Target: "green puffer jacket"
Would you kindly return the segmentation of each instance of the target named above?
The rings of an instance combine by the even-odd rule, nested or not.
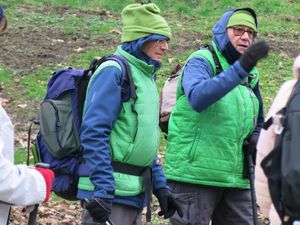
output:
[[[211,105],[202,112],[198,112],[192,109],[188,102],[186,97],[183,92],[180,85],[178,85],[177,94],[177,101],[170,118],[169,125],[168,143],[164,167],[165,172],[168,180],[172,180],[194,184],[198,184],[221,187],[249,188],[249,181],[243,178],[243,163],[244,159],[242,146],[245,139],[253,130],[255,126],[255,118],[257,118],[259,105],[256,97],[252,90],[244,85],[239,85],[218,101]],[[199,50],[189,57],[199,56],[205,59],[215,68],[215,65],[211,53],[207,50]],[[230,66],[214,45],[213,46],[224,71]],[[255,69],[250,72],[257,75],[250,83],[252,88],[258,83],[258,71]]]
[[[116,53],[121,55],[127,59],[131,69],[132,75],[136,89],[137,99],[135,103],[135,107],[136,113],[132,111],[133,99],[122,103],[122,107],[117,120],[110,135],[110,146],[112,161],[143,167],[151,166],[156,157],[159,141],[158,114],[159,116],[159,98],[157,88],[152,76],[154,72],[154,67],[148,65],[129,54],[119,46]],[[130,175],[123,173],[115,172],[113,173],[115,184],[115,194],[119,196],[135,196],[139,194],[143,191],[143,179],[139,176]],[[78,188],[82,190],[93,191],[95,188],[88,177],[80,177]],[[121,70],[119,64],[113,61],[108,61],[101,64],[91,79],[90,84],[104,67],[115,66]]]

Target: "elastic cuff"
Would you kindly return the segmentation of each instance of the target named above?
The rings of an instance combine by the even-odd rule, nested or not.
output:
[[[46,188],[46,197],[44,201],[44,203],[48,202],[50,198],[51,194],[51,193],[50,189]]]
[[[242,80],[250,75],[251,74],[247,72],[240,63],[241,62],[237,61],[233,64],[234,69],[238,72],[237,73],[241,80]]]
[[[107,194],[94,192],[94,198],[100,198],[112,200],[116,197],[115,196],[111,194]]]
[[[161,193],[162,190],[165,194],[165,192],[170,192],[170,189],[168,188],[161,188],[154,190],[153,193],[157,198],[160,192]]]

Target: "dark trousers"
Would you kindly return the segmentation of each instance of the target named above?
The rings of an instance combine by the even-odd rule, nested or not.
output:
[[[139,209],[129,206],[118,204],[113,204],[111,213],[110,218],[114,225],[142,225],[141,214],[142,214],[141,210],[137,210]],[[107,225],[104,223],[100,223],[94,222],[88,211],[85,208],[85,204],[83,204],[83,213],[81,221],[81,225]]]
[[[212,225],[253,225],[251,197],[250,190],[234,188],[223,188],[200,185],[195,185],[177,182],[169,182],[169,186],[176,196],[184,212],[184,216],[181,219],[176,212],[170,220],[172,225],[209,225],[210,221]]]

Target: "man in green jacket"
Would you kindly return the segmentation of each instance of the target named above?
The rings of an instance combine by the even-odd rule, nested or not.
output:
[[[115,55],[127,61],[133,80],[137,99],[132,98],[133,92],[127,80],[122,74],[123,68],[115,61],[109,60],[100,65],[92,76],[88,86],[81,130],[81,141],[85,163],[81,165],[79,172],[80,176],[77,197],[82,200],[83,208],[82,225],[101,225],[110,220],[117,225],[133,225],[142,224],[141,215],[146,202],[148,210],[152,191],[159,201],[161,210],[159,215],[169,219],[178,209],[181,216],[180,208],[169,189],[161,166],[157,161],[157,153],[159,142],[159,129],[158,125],[159,109],[159,97],[155,81],[156,71],[160,68],[162,59],[168,48],[168,42],[171,37],[171,30],[168,24],[160,14],[160,9],[153,3],[143,4],[133,4],[126,6],[122,12],[123,29],[122,34],[122,44],[118,46]],[[145,217],[150,220],[150,209]]]
[[[264,119],[263,114],[262,101],[259,89],[259,74],[255,66],[258,61],[267,56],[269,49],[268,45],[264,42],[253,44],[257,34],[257,19],[254,10],[247,8],[228,10],[213,28],[212,45],[215,55],[206,49],[201,49],[195,52],[188,58],[180,78],[177,93],[177,100],[169,121],[168,142],[164,167],[168,182],[172,190],[176,195],[184,209],[184,215],[181,219],[176,213],[171,219],[172,225],[186,224],[193,225],[208,225],[211,219],[213,225],[253,225],[249,180],[243,176],[244,161],[243,146],[246,139],[250,141],[250,145],[254,156],[257,139]],[[221,72],[216,75],[216,65],[213,57],[217,58]]]

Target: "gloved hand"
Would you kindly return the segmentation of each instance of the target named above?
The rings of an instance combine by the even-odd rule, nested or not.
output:
[[[259,135],[257,134],[252,134],[249,141],[248,148],[249,153],[251,154],[254,165],[256,165],[256,160],[257,148],[256,148],[259,137]]]
[[[35,170],[36,170],[41,173],[41,174],[43,177],[45,181],[46,187],[46,196],[44,202],[47,202],[49,200],[52,188],[52,183],[55,177],[55,176],[52,170],[47,168],[36,167]]]
[[[258,134],[253,134],[249,137],[251,138],[246,139],[243,144],[244,158],[243,178],[248,179],[250,178],[250,170],[249,172],[250,166],[248,158],[250,153],[251,155],[252,161],[255,166],[256,162],[256,158],[257,150],[256,148],[259,136]]]
[[[176,210],[178,214],[181,218],[183,215],[183,214],[182,210],[174,196],[169,189],[165,188],[163,188],[155,191],[154,190],[154,194],[157,198],[159,202],[161,210],[158,214],[160,216],[164,216],[164,219],[170,218],[175,212]]]
[[[102,223],[107,222],[111,213],[112,207],[112,200],[108,199],[99,198],[95,198],[92,200],[87,202],[86,208],[92,217],[95,222]]]
[[[269,46],[266,41],[263,41],[255,43],[247,49],[246,50],[242,55],[239,60],[243,68],[248,72],[250,72],[260,59],[261,59],[267,56],[269,51]]]

